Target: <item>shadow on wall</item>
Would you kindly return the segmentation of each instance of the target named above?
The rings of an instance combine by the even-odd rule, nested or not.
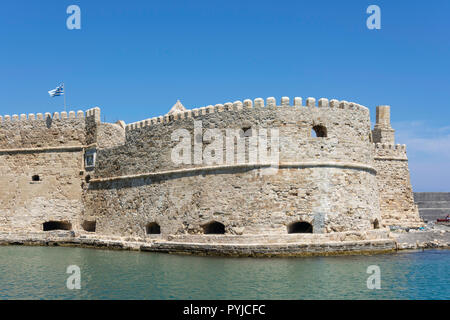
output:
[[[72,230],[72,225],[70,222],[64,221],[49,221],[44,223],[43,224],[43,231],[64,230]]]
[[[96,221],[89,221],[85,220],[84,222],[83,220],[82,226],[83,230],[87,231],[88,232],[95,232],[96,230]]]
[[[295,222],[288,225],[287,230],[288,228],[288,233],[313,233],[313,227],[310,223],[301,221],[303,222]]]
[[[157,222],[153,222],[148,224],[147,223],[146,230],[146,234],[160,234],[161,232],[159,224],[155,223]]]
[[[316,125],[312,128],[311,133],[311,137],[320,138],[328,137],[327,136],[327,130],[325,126],[321,125]]]
[[[225,228],[224,224],[221,223],[216,221],[212,221],[202,226],[205,235],[206,234],[225,234]]]

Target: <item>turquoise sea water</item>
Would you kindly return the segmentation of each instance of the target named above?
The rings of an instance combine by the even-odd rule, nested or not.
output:
[[[450,250],[431,250],[382,255],[297,258],[228,258],[185,256],[140,252],[113,251],[77,248],[5,246],[0,248],[0,299],[450,299]],[[66,286],[67,275],[66,270],[69,265],[79,265],[81,273],[81,290],[69,290]],[[366,282],[370,275],[366,272],[369,265],[379,265],[381,273],[381,290],[368,290]]]

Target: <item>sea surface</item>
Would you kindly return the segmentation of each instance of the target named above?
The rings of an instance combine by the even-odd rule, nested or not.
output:
[[[174,255],[144,252],[114,251],[80,248],[50,247],[0,246],[0,299],[450,299],[450,250],[430,250],[378,255],[295,258],[235,258]],[[368,289],[367,282],[369,277],[377,275],[366,271],[379,267],[380,289]],[[68,266],[76,265],[80,272],[80,289],[67,289],[67,282],[73,286],[77,273],[67,273]],[[369,284],[376,284],[372,277]]]

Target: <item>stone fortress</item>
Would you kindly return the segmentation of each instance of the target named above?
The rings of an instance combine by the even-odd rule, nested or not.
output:
[[[369,109],[356,103],[334,100],[283,97],[278,106],[275,98],[248,100],[188,110],[179,102],[165,115],[126,125],[122,120],[112,124],[101,122],[100,108],[93,108],[86,111],[4,116],[0,118],[0,232],[9,242],[116,247],[153,251],[248,255],[290,255],[388,251],[396,249],[396,242],[389,236],[391,227],[417,228],[423,225],[414,202],[405,145],[396,145],[390,122],[390,106],[378,106],[376,110],[376,125],[371,129]],[[188,145],[202,153],[215,144],[229,161],[210,163],[195,161],[180,164],[173,161],[173,153],[180,141],[172,136],[178,130],[189,133]],[[273,146],[260,136],[274,127],[277,131],[278,160],[276,165],[254,157],[250,151],[252,145],[269,149],[268,153],[274,152]],[[219,141],[206,134],[207,128],[228,138]],[[240,134],[230,137],[225,134],[231,129]]]

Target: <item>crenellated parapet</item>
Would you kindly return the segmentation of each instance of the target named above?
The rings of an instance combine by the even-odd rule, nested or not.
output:
[[[362,112],[369,114],[369,109],[366,107],[356,103],[343,100],[321,98],[317,100],[315,98],[309,97],[304,101],[301,97],[296,97],[292,100],[288,97],[281,97],[279,105],[274,97],[270,97],[265,100],[261,98],[257,98],[253,100],[249,99],[242,101],[238,100],[233,102],[227,102],[223,104],[209,105],[204,107],[191,109],[184,112],[178,112],[148,119],[128,124],[126,127],[126,131],[130,131],[163,123],[168,123],[184,119],[196,118],[208,114],[225,112],[230,111],[241,111],[246,109],[259,108],[281,108],[285,107],[300,108],[324,108],[348,110],[352,110]]]
[[[374,143],[375,151],[375,160],[402,160],[406,161],[408,160],[406,152],[406,145],[404,144],[392,144],[380,143],[376,143],[375,145]]]
[[[95,132],[96,128],[100,123],[100,109],[96,107],[84,111],[80,110],[76,111],[72,110],[71,111],[20,114],[0,116],[0,149],[6,150],[17,149],[52,148],[66,146],[77,146],[95,143],[95,135],[90,132]]]
[[[49,119],[52,120],[62,120],[85,119],[93,118],[99,122],[100,120],[100,108],[96,107],[89,109],[85,112],[81,110],[76,111],[72,111],[66,112],[66,111],[50,113],[49,112],[41,113],[37,113],[21,114],[19,115],[17,114],[0,116],[0,125],[11,123],[30,121],[45,121]]]
[[[208,159],[210,149],[218,147],[223,149],[217,162],[224,163],[228,161],[251,163],[250,154],[254,146],[263,148],[263,144],[279,138],[279,161],[285,163],[302,163],[314,160],[322,162],[357,163],[370,166],[373,161],[373,144],[370,139],[370,116],[368,108],[356,103],[343,100],[320,98],[283,97],[279,99],[270,97],[266,99],[261,98],[240,100],[186,110],[182,107],[172,109],[172,113],[139,121],[125,126],[125,142],[121,145],[117,144],[115,149],[103,150],[98,153],[98,163],[95,174],[100,178],[133,175],[144,173],[203,167]],[[173,151],[179,144],[181,138],[176,136],[182,133],[190,141],[192,148],[189,162],[177,163],[171,159]],[[201,150],[200,158],[194,155],[194,150]],[[271,147],[265,147],[270,154]],[[262,138],[267,134],[267,142]]]
[[[99,107],[96,107],[86,110],[86,117],[89,121],[91,119],[96,123],[102,122],[101,121],[101,111]]]
[[[64,112],[66,111],[60,112],[55,112],[52,114],[48,112],[44,113],[39,113],[19,114],[21,115],[13,114],[12,116],[8,115],[0,116],[0,124],[15,122],[28,121],[44,121],[48,119],[55,120],[63,120],[68,119],[66,120],[77,119],[84,119],[85,115],[83,111],[80,110],[76,112],[74,111]]]

